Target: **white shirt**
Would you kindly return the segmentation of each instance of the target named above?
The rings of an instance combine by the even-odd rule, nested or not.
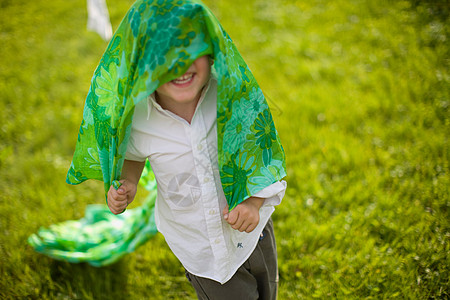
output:
[[[202,94],[190,124],[185,120],[171,112],[163,109],[155,100],[153,95],[136,105],[126,160],[143,161],[148,158],[156,178],[158,190],[155,213],[155,218],[158,231],[163,234],[169,246],[188,272],[223,283],[229,280],[250,255],[256,246],[261,232],[274,210],[274,205],[278,205],[285,193],[286,183],[283,181],[275,183],[254,195],[266,199],[260,210],[260,221],[256,229],[249,233],[235,231],[223,218],[222,211],[227,204],[220,180],[218,165],[216,116],[217,106],[217,83],[215,79],[211,79]]]

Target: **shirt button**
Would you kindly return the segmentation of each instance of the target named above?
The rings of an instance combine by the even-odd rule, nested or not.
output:
[[[198,150],[202,150],[203,148],[204,147],[200,144],[198,144],[197,147]]]
[[[209,212],[210,215],[214,215],[215,214],[215,210],[211,209]]]
[[[216,239],[215,242],[217,244],[219,244],[220,243],[220,239]]]
[[[210,181],[209,177],[205,177],[204,180],[205,184],[206,183]]]

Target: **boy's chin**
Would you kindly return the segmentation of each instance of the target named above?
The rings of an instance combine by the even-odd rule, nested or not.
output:
[[[185,97],[178,97],[173,99],[174,101],[175,102],[181,104],[185,104],[194,102],[197,97],[195,96],[189,96]]]

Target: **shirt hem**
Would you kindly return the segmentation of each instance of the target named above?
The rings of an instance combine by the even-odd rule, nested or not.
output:
[[[218,282],[222,285],[229,281],[236,273],[239,268],[244,264],[253,253],[254,252],[259,241],[259,238],[257,238],[254,243],[254,244],[248,254],[243,258],[241,262],[238,263],[234,270],[227,275],[223,280],[220,280],[211,276],[203,275],[197,273],[192,271],[182,263],[183,267],[190,273],[198,277],[200,277],[212,280]],[[259,237],[267,224],[271,216],[275,210],[274,206],[271,211],[268,215],[264,225],[260,230],[259,234],[257,236]]]

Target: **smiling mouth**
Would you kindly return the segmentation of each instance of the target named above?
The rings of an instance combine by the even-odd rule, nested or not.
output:
[[[193,73],[189,73],[182,75],[182,76],[171,81],[171,83],[175,84],[176,85],[181,85],[181,86],[189,84],[193,79],[195,74]]]

